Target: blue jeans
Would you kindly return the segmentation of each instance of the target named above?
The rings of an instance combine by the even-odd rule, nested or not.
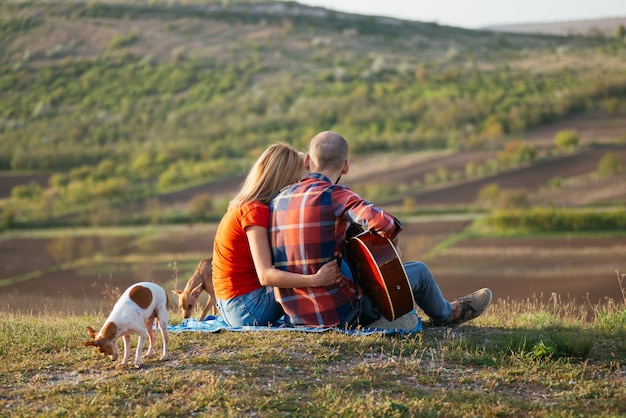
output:
[[[441,324],[447,322],[450,318],[452,312],[450,303],[444,298],[435,280],[427,266],[421,262],[405,262],[403,264],[408,277],[416,304],[432,319],[435,324]]]
[[[216,303],[222,317],[229,326],[252,326],[274,324],[284,315],[282,309],[275,299],[274,293],[271,288],[263,287],[247,294],[227,300],[216,298]]]
[[[434,278],[426,265],[421,262],[407,262],[403,263],[416,304],[432,319],[435,324],[442,324],[448,321],[452,312],[450,303],[444,298]],[[342,325],[346,325],[350,326],[361,325],[365,326],[381,317],[368,295],[362,295],[353,311],[348,317],[343,318]],[[342,273],[344,273],[344,266],[342,265]]]

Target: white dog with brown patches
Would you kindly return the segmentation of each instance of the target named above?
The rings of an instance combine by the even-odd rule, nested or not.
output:
[[[214,315],[217,313],[216,302],[212,280],[212,258],[207,258],[200,261],[195,271],[189,279],[184,290],[171,290],[175,294],[179,296],[179,308],[182,314],[185,319],[191,317],[194,308],[202,292],[205,291],[208,295],[208,299],[199,319],[202,320],[205,318],[209,311]]]
[[[94,346],[101,354],[109,356],[113,362],[118,359],[117,339],[123,336],[124,348],[124,356],[120,364],[125,365],[130,357],[130,334],[138,334],[139,338],[135,358],[135,367],[140,368],[142,364],[141,357],[147,333],[149,337],[149,347],[144,357],[152,355],[155,344],[155,335],[153,329],[153,325],[156,318],[163,340],[163,352],[160,360],[166,360],[168,355],[168,337],[167,328],[169,315],[168,310],[168,300],[166,291],[157,284],[149,282],[141,282],[133,285],[124,292],[114,306],[110,314],[99,332],[89,326],[86,331],[94,340],[86,342],[84,346]]]

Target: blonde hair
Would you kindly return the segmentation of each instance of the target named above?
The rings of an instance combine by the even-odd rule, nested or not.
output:
[[[268,147],[260,156],[250,170],[246,178],[242,184],[238,193],[229,203],[229,207],[239,206],[252,201],[259,201],[265,204],[269,204],[272,198],[283,188],[288,185],[295,183],[301,179],[304,173],[304,164],[303,159],[300,153],[288,144],[277,142]]]

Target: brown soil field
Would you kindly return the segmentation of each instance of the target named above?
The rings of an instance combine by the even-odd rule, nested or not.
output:
[[[521,189],[532,194],[538,192],[543,188],[547,187],[548,181],[554,178],[564,179],[586,175],[590,175],[597,171],[600,160],[608,152],[617,153],[626,162],[626,145],[624,146],[609,146],[596,149],[590,149],[571,155],[548,161],[540,162],[531,166],[521,168],[473,180],[465,181],[458,184],[421,192],[415,196],[418,206],[443,206],[471,204],[475,202],[481,189],[485,186],[492,183],[496,184],[502,189]],[[388,183],[409,183],[415,179],[416,170],[412,173],[403,170],[388,176]],[[402,200],[395,200],[386,203],[390,205],[397,205],[402,204]],[[622,193],[618,198],[621,202],[625,202],[625,197]],[[445,166],[441,160],[440,166]]]
[[[624,302],[615,270],[626,271],[626,237],[601,238],[571,237],[561,238],[547,237],[543,238],[490,238],[465,240],[457,243],[431,259],[428,263],[432,270],[437,272],[442,288],[459,295],[470,292],[478,285],[491,288],[496,297],[513,300],[542,297],[548,300],[553,294],[564,300],[595,304],[610,298],[618,302]]]
[[[513,300],[545,298],[546,304],[554,292],[561,300],[596,303],[610,298],[621,302],[621,291],[614,270],[626,271],[626,238],[587,238],[583,237],[498,239],[487,238],[462,241],[434,256],[427,253],[441,241],[462,231],[471,220],[450,220],[407,222],[399,239],[404,260],[423,261],[427,263],[446,297],[453,299],[481,287],[491,287],[496,299]],[[49,254],[58,238],[17,238],[0,240],[0,309],[33,311],[50,310],[82,313],[110,309],[115,297],[132,283],[145,280],[159,283],[167,289],[182,288],[200,260],[211,255],[215,225],[200,225],[169,228],[160,233],[137,236],[105,237],[100,236],[65,238],[65,242],[75,240],[78,248],[93,240],[93,255],[60,266],[58,257]],[[33,278],[19,275],[39,271]],[[11,283],[12,279],[21,277],[27,280]],[[177,300],[172,296],[172,306]]]
[[[32,237],[25,235],[0,235],[0,309],[69,309],[79,312],[110,308],[111,297],[134,282],[144,280],[156,281],[169,289],[182,288],[200,260],[211,255],[215,225],[172,226],[156,232],[111,234],[91,232],[59,231],[56,237]],[[539,297],[550,298],[553,293],[568,300],[596,302],[608,298],[621,301],[622,295],[614,270],[626,271],[626,238],[581,238],[577,237],[518,239],[485,239],[460,242],[435,255],[429,253],[437,244],[461,231],[471,223],[471,217],[438,216],[432,219],[408,220],[399,241],[404,260],[426,261],[446,296],[452,299],[484,286],[491,287],[496,298],[518,300]],[[567,204],[576,204],[571,196],[581,194],[589,198],[585,203],[626,202],[626,174],[601,183],[588,181],[584,186],[545,192],[547,181],[555,177],[566,179],[588,176],[597,170],[599,160],[609,151],[617,152],[626,161],[626,145],[598,145],[571,155],[483,178],[420,193],[416,197],[417,207],[466,205],[474,202],[479,191],[485,184],[496,183],[502,188],[521,188],[542,199],[557,197]],[[344,180],[351,187],[367,184],[409,184],[440,167],[453,171],[463,170],[468,161],[480,162],[493,157],[492,151],[477,152],[357,156],[352,163],[351,171]],[[583,116],[534,131],[528,139],[538,144],[551,142],[560,129],[578,129],[582,144],[615,140],[626,131],[626,119]],[[159,197],[162,207],[185,205],[194,195],[207,192],[216,197],[233,195],[242,179],[238,177]],[[46,175],[30,176],[0,176],[0,193],[10,193],[9,185],[33,180],[46,182]],[[599,194],[600,189],[613,192]],[[384,202],[388,205],[400,202]]]
[[[11,196],[11,191],[15,186],[28,184],[34,181],[44,188],[48,187],[48,181],[51,175],[47,173],[25,174],[16,174],[9,172],[0,172],[0,199],[6,198]]]

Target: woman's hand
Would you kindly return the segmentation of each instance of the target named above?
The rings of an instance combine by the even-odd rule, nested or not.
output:
[[[327,286],[339,283],[342,277],[339,265],[337,261],[332,260],[321,267],[312,277],[312,282],[311,287],[323,286]]]

